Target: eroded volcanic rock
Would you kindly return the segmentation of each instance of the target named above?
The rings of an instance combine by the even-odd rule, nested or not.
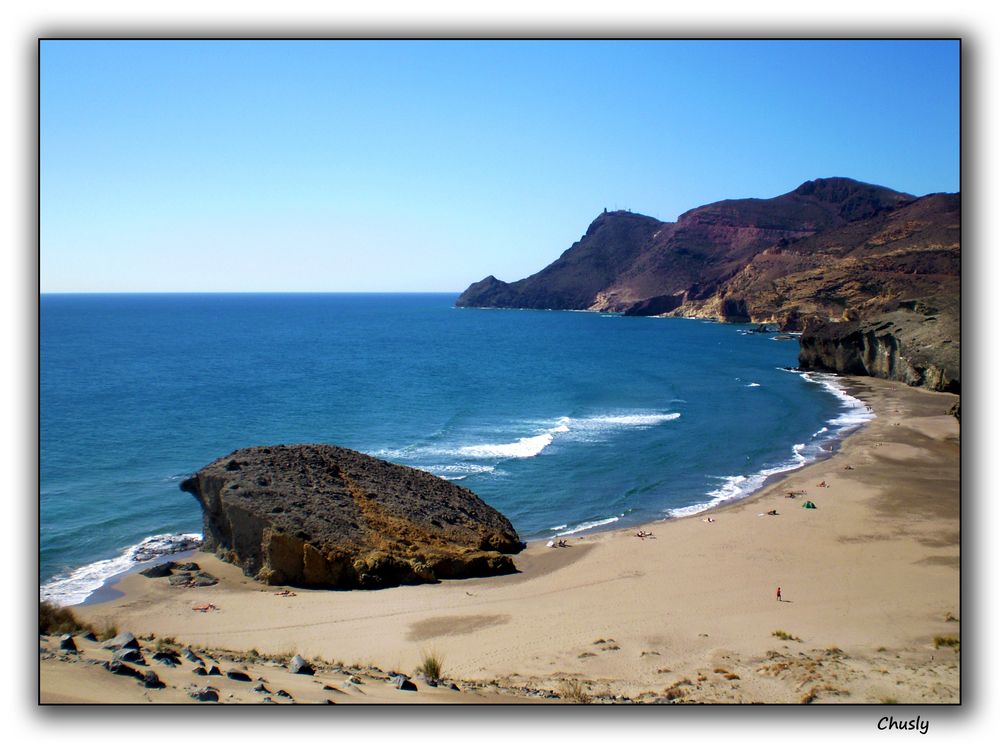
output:
[[[456,301],[457,306],[580,309],[638,315],[661,315],[711,318],[725,322],[774,324],[785,331],[803,331],[799,366],[883,377],[937,390],[958,391],[960,386],[961,195],[936,193],[920,197],[845,178],[827,178],[807,181],[792,191],[770,199],[730,199],[694,208],[670,223],[625,211],[606,212],[593,221],[586,233],[554,262],[536,274],[508,284],[491,276],[470,286]]]
[[[472,492],[423,471],[396,465],[348,449],[327,445],[279,445],[238,450],[210,464],[181,484],[181,489],[194,495],[203,506],[205,547],[264,583],[351,588],[376,588],[444,579],[507,574],[516,570],[510,556],[523,546],[509,521]]]

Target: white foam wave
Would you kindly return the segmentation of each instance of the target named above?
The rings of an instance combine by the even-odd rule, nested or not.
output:
[[[675,420],[680,417],[681,413],[668,413],[660,414],[651,414],[604,415],[589,417],[577,420],[582,426],[605,425],[617,427],[627,427],[631,426],[644,427],[649,427],[669,421]]]
[[[549,528],[550,531],[557,531],[561,530],[566,529],[568,525],[566,524],[563,524],[552,527]]]
[[[828,451],[823,445],[861,426],[874,418],[875,414],[869,410],[864,402],[848,394],[834,375],[825,373],[801,372],[792,369],[782,371],[794,371],[810,383],[821,385],[838,399],[844,411],[839,415],[827,422],[834,430],[824,426],[815,433],[809,443],[797,443],[793,445],[792,459],[776,466],[764,469],[751,475],[717,476],[723,482],[719,487],[708,492],[709,501],[683,507],[667,510],[666,514],[670,517],[690,516],[729,501],[745,498],[761,488],[770,476],[795,470],[817,460]]]
[[[584,522],[571,528],[557,533],[559,537],[567,536],[616,522],[620,519],[620,515],[604,519]]]
[[[127,548],[117,557],[92,563],[74,570],[67,576],[57,576],[40,588],[40,598],[60,606],[68,606],[81,603],[110,578],[135,568],[137,563],[147,562],[163,556],[194,549],[202,544],[202,534],[193,533],[183,534],[161,534],[148,537],[139,543]]]
[[[423,464],[431,458],[456,458],[460,460],[495,460],[532,458],[540,454],[559,437],[572,441],[591,441],[613,431],[632,427],[646,428],[677,419],[682,414],[674,412],[626,411],[612,411],[591,416],[573,417],[566,416],[540,421],[521,421],[520,426],[528,425],[535,427],[535,433],[520,437],[516,441],[486,442],[462,445],[457,447],[409,446],[401,448],[385,448],[369,453],[374,456],[392,460],[413,463],[415,467],[455,480],[477,473],[492,471],[484,466],[473,466],[465,463]]]
[[[457,480],[459,476],[463,478],[473,474],[488,473],[495,471],[495,466],[472,463],[459,463],[457,464],[447,464],[420,466],[417,468],[445,478],[453,477]]]
[[[457,451],[460,456],[475,458],[500,459],[514,458],[518,459],[535,457],[553,442],[553,436],[550,432],[535,436],[521,438],[517,441],[510,443],[470,445],[461,447]]]
[[[839,415],[831,419],[827,423],[839,428],[841,434],[857,428],[874,419],[875,415],[863,401],[848,394],[835,375],[825,373],[803,372],[800,376],[808,382],[821,385],[828,392],[837,398],[843,410]]]
[[[761,386],[760,383],[753,382],[749,384],[746,387],[750,388],[759,387]]]

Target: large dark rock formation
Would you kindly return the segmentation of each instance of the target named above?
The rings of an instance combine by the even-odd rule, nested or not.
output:
[[[523,546],[509,521],[470,491],[425,472],[389,463],[348,449],[325,445],[276,446],[241,449],[212,463],[181,484],[181,489],[193,494],[203,506],[204,547],[265,583],[352,588],[372,588],[515,572],[510,555]]]
[[[844,178],[807,181],[792,192],[770,199],[725,200],[688,211],[673,224],[624,211],[600,214],[581,239],[541,272],[508,285],[492,276],[470,286],[456,301],[458,306],[581,309],[639,315],[706,317],[728,322],[775,323],[784,330],[804,331],[801,366],[883,376],[942,390],[958,389],[961,198],[956,194],[914,196]]]
[[[874,376],[945,392],[960,393],[959,356],[957,317],[944,316],[937,310],[916,302],[904,303],[896,310],[868,320],[833,323],[818,323],[808,326],[800,339],[799,366],[804,369],[830,370],[850,374]]]

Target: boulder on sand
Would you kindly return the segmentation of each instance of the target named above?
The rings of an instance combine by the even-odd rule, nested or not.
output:
[[[516,571],[510,555],[524,547],[509,521],[472,492],[426,472],[394,464],[347,449],[328,445],[280,445],[239,450],[206,466],[181,484],[181,489],[194,495],[203,507],[204,547],[265,583],[346,588],[370,588],[512,573]]]

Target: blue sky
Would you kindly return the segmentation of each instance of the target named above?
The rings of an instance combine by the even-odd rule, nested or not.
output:
[[[954,41],[667,41],[433,42],[43,41],[40,78],[41,290],[51,291],[459,291],[490,273],[510,282],[539,270],[572,244],[602,209],[627,208],[669,221],[692,207],[724,198],[776,196],[816,177],[846,176],[916,194],[959,190],[959,44]]]

